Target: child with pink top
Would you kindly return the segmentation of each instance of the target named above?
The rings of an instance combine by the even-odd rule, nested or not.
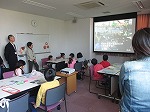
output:
[[[75,62],[76,64],[76,59],[74,59],[74,54],[72,52],[69,56],[71,57],[69,57],[68,66],[70,68],[74,68]]]

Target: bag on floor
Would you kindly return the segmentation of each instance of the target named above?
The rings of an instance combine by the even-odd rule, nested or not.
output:
[[[83,71],[79,71],[77,74],[77,80],[82,80],[80,79],[84,80],[83,79],[84,72]]]

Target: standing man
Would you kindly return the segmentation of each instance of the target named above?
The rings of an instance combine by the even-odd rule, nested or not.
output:
[[[16,64],[18,60],[17,57],[17,52],[16,47],[14,43],[15,41],[15,37],[13,35],[9,35],[8,37],[9,43],[5,46],[4,55],[6,60],[9,65],[9,69],[12,71],[15,70]]]

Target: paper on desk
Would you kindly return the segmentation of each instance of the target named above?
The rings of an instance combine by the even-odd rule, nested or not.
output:
[[[8,87],[2,88],[3,91],[13,94],[20,92],[20,90],[10,87],[6,86]]]

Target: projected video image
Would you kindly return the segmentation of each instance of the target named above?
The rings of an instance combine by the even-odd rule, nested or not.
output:
[[[135,32],[135,19],[126,19],[122,20],[109,21],[103,22],[95,22],[94,27],[94,51],[100,51],[117,52],[127,52],[132,53],[133,51],[131,41],[132,43],[132,38]]]

